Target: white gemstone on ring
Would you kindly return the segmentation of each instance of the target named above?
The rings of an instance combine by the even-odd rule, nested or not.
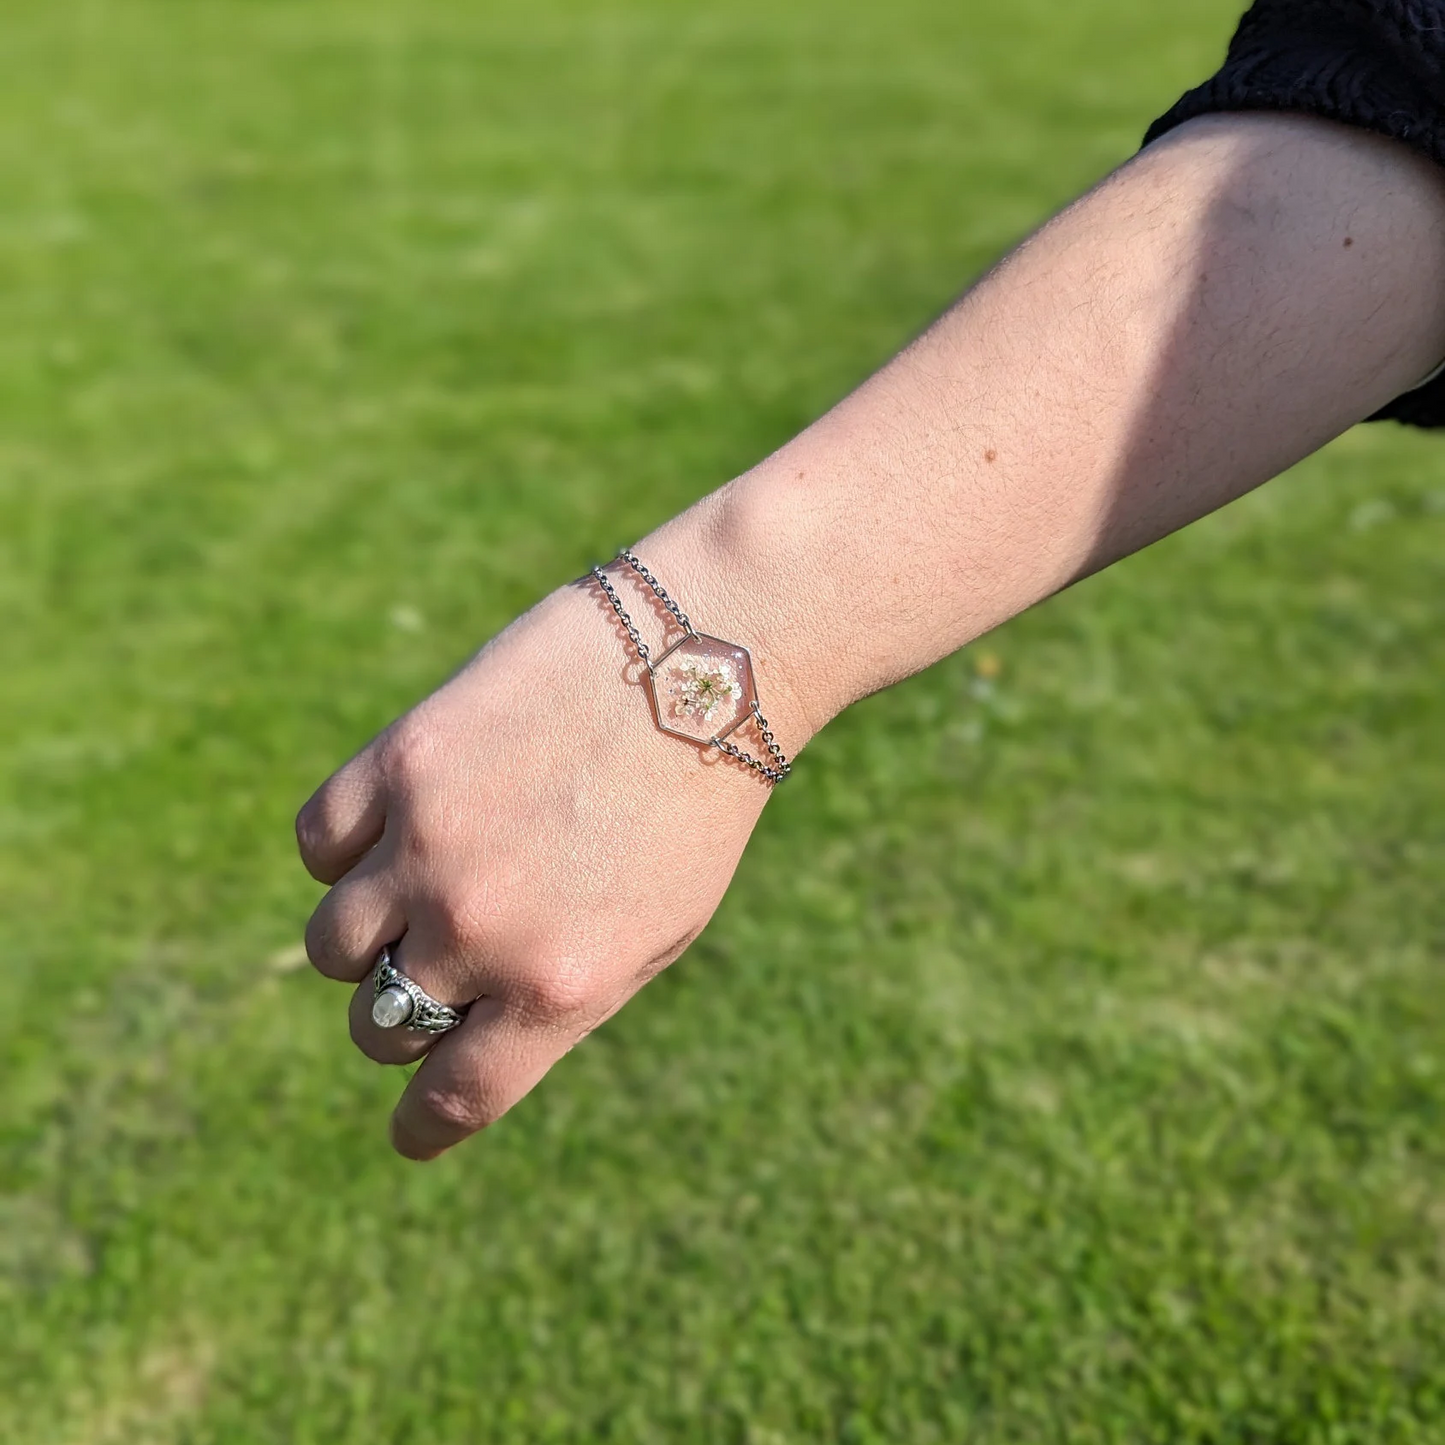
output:
[[[381,949],[373,969],[373,993],[372,1018],[377,1026],[386,1029],[405,1026],[412,1031],[437,1035],[448,1032],[462,1023],[468,1006],[449,1006],[433,998],[419,985],[396,968],[392,958],[392,944]]]
[[[371,1012],[373,1021],[381,1029],[391,1029],[405,1024],[411,1017],[415,1009],[415,1002],[407,990],[397,985],[392,985],[383,989],[374,999]]]

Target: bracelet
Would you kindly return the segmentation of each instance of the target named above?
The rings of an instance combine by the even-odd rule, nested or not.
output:
[[[697,631],[685,614],[649,570],[631,551],[624,549],[618,555],[641,578],[683,632],[683,636],[654,658],[601,566],[590,569],[618,617],[646,671],[645,678],[658,728],[687,741],[715,748],[749,767],[773,785],[791,773],[791,764],[777,744],[759,707],[750,652],[746,647]],[[750,719],[755,721],[769,760],[758,759],[728,738]]]

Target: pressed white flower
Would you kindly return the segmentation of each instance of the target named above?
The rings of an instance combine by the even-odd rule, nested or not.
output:
[[[673,688],[679,714],[698,717],[709,723],[719,707],[742,696],[742,689],[729,663],[721,662],[709,665],[701,662],[689,662],[676,670]]]

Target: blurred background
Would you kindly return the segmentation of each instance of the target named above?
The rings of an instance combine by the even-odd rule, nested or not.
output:
[[[771,450],[889,356],[1013,241],[1134,149],[1147,123],[1220,58],[1240,0],[825,3],[821,0],[7,0],[0,36],[0,897],[8,935],[0,965],[0,1439],[41,1442],[1409,1442],[1445,1439],[1444,697],[1445,440],[1362,427],[1263,492],[1077,589],[834,724],[778,795],[709,934],[491,1133],[426,1169],[391,1155],[384,1124],[402,1080],[352,1051],[340,992],[307,969],[298,939],[319,892],[295,862],[291,817],[318,781],[523,607]]]

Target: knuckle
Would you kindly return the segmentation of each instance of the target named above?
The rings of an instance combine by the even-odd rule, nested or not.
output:
[[[479,1131],[492,1122],[494,1116],[480,1097],[452,1087],[437,1086],[424,1089],[419,1100],[421,1107],[449,1129],[471,1133]]]
[[[386,772],[397,783],[403,786],[420,779],[427,770],[434,750],[434,729],[421,712],[412,712],[397,721],[386,734],[383,752],[383,761]]]
[[[435,900],[430,911],[432,924],[438,943],[444,952],[460,957],[469,955],[477,937],[476,921],[464,899],[448,896]]]
[[[325,849],[326,831],[318,795],[307,802],[298,813],[295,820],[295,833],[298,849],[304,861],[314,859]]]
[[[411,849],[413,865],[422,864],[431,875],[431,886],[417,899],[418,919],[425,919],[427,929],[441,951],[471,966],[490,955],[499,947],[506,947],[508,911],[490,879],[460,877],[455,866],[455,847],[439,839],[418,837],[415,829],[403,846]]]
[[[309,920],[304,933],[304,946],[310,962],[323,975],[337,979],[352,979],[357,977],[364,966],[370,968],[361,956],[364,950],[353,930],[345,926],[329,894]]]
[[[542,1021],[555,1022],[572,1019],[590,1012],[593,998],[591,983],[585,971],[571,962],[554,962],[521,982],[518,990],[520,1004],[529,1016]]]
[[[333,950],[330,926],[324,909],[320,908],[309,919],[305,929],[303,941],[307,955],[313,966],[323,973],[329,973],[329,961],[333,954]]]

